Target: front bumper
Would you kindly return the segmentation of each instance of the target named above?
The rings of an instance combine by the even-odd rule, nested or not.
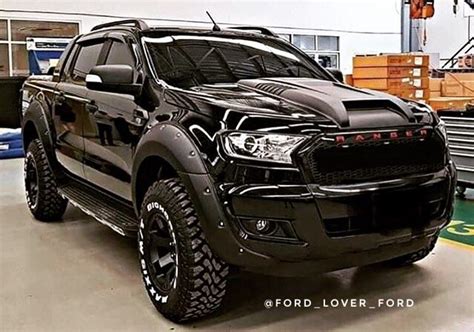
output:
[[[193,188],[191,195],[196,204],[206,236],[213,250],[227,262],[257,272],[280,275],[297,275],[335,270],[348,267],[375,263],[416,251],[428,245],[429,241],[451,218],[456,176],[454,166],[451,164],[440,172],[394,180],[345,186],[289,185],[252,185],[230,186],[217,191],[209,177],[202,175],[184,175],[189,188]],[[291,224],[296,239],[259,237],[249,233],[241,221],[248,218],[284,221]],[[417,220],[416,216],[422,216],[422,220]],[[388,209],[390,213],[383,213]]]

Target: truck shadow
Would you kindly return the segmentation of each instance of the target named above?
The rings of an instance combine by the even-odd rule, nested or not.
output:
[[[416,265],[395,269],[382,264],[363,267],[348,269],[307,278],[284,278],[272,277],[247,273],[241,273],[229,280],[227,296],[221,311],[209,319],[193,324],[193,327],[206,329],[230,326],[234,329],[252,329],[266,326],[287,320],[292,320],[298,317],[312,322],[303,326],[317,326],[317,330],[327,330],[350,326],[350,322],[380,314],[385,311],[410,310],[406,308],[398,308],[378,307],[378,299],[413,299],[415,303],[423,301],[435,295],[425,283],[431,276],[430,271],[420,266]],[[282,305],[278,308],[265,309],[264,302],[268,298],[275,304],[276,299],[311,299],[311,308],[286,308]],[[331,307],[329,303],[333,300],[347,299],[366,300],[367,307],[349,308],[343,308],[340,300],[338,307]],[[330,307],[324,307],[326,303]],[[374,310],[368,307],[374,306]]]
[[[229,277],[227,294],[221,309],[209,318],[188,324],[184,326],[205,330],[238,330],[257,329],[280,323],[282,326],[288,323],[300,325],[293,320],[297,319],[305,322],[303,326],[317,326],[317,330],[327,330],[350,326],[351,322],[369,318],[386,312],[396,313],[397,310],[411,310],[406,308],[377,307],[379,299],[413,299],[417,304],[439,294],[444,289],[438,289],[433,293],[432,272],[421,264],[399,268],[393,268],[383,264],[377,264],[368,266],[343,270],[304,278],[285,278],[261,275],[245,272],[238,272]],[[128,274],[129,282],[133,282],[135,288],[142,284],[136,254],[136,243],[134,239],[127,239],[113,232],[105,226],[98,226],[96,221],[74,208],[70,208],[64,218],[65,224],[73,224],[76,239],[80,238],[83,245],[113,249],[100,254],[101,265],[107,262],[111,273],[123,275]],[[311,299],[311,308],[284,307],[265,309],[264,302],[267,298],[275,302],[278,299]],[[341,304],[337,307],[323,307],[334,299],[365,299],[368,307],[344,308]],[[143,291],[143,305],[150,305]],[[162,316],[156,312],[156,318],[162,320]],[[376,305],[375,309],[367,308]],[[89,226],[84,225],[85,220]]]

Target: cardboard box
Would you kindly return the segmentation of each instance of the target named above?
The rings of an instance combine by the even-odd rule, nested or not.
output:
[[[380,91],[385,92],[394,95],[398,97],[403,98],[414,100],[428,100],[430,97],[430,93],[429,89],[419,89],[414,88],[410,89],[396,89],[382,90]]]
[[[445,75],[445,79],[443,79],[447,82],[451,82],[468,81],[474,81],[474,72],[466,73],[452,73],[446,72]]]
[[[470,97],[474,97],[474,80],[470,81],[462,81],[462,82],[464,89],[464,95]]]
[[[449,83],[445,81],[444,80],[441,84],[441,95],[444,97],[463,97],[463,88],[459,83],[455,82]]]
[[[353,76],[351,75],[346,75],[345,78],[345,83],[352,86],[354,85],[353,78]]]
[[[428,100],[430,97],[430,93],[429,89],[404,89],[396,91],[390,90],[388,92],[402,98],[417,100]]]
[[[441,92],[442,91],[430,91],[430,98],[437,98],[442,97]]]
[[[355,79],[354,82],[355,87],[371,89],[380,90],[407,89],[418,88],[424,89],[429,88],[429,78],[396,78],[394,79]]]
[[[353,58],[353,68],[370,67],[393,67],[391,66],[400,67],[429,67],[429,55],[420,53],[418,54],[394,54],[372,55],[358,55]]]
[[[427,67],[420,68],[404,67],[369,67],[365,68],[353,68],[353,79],[363,79],[386,78],[424,78],[428,77],[429,72]]]
[[[429,78],[429,88],[431,92],[440,92],[441,90],[441,85],[444,80],[441,78]]]
[[[459,82],[451,81],[443,81],[441,85],[441,95],[445,97],[474,97],[474,81],[463,81]]]
[[[474,102],[473,98],[465,97],[441,97],[439,98],[430,98],[429,103],[432,108],[437,111],[440,110],[463,110],[465,109],[467,104]]]

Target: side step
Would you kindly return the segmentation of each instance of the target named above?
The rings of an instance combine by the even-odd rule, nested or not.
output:
[[[119,199],[110,196],[97,189],[73,179],[68,179],[68,183],[59,187],[59,193],[68,199],[71,204],[77,207],[103,224],[109,227],[121,235],[131,237],[136,237],[138,229],[138,221],[132,207]]]

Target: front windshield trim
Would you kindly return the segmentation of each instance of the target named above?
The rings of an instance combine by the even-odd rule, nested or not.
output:
[[[153,77],[158,84],[164,87],[172,87],[188,91],[190,89],[171,84],[160,78],[156,69],[155,63],[151,57],[149,46],[149,44],[158,43],[164,44],[180,40],[206,40],[239,44],[267,52],[276,56],[281,56],[292,61],[296,64],[300,65],[317,77],[321,77],[321,79],[332,81],[333,77],[328,72],[305,53],[297,48],[293,45],[279,38],[273,37],[256,37],[259,39],[271,39],[272,41],[280,43],[295,52],[298,56],[294,54],[280,50],[268,45],[244,38],[224,36],[197,35],[190,33],[181,33],[167,36],[157,37],[143,36],[141,40],[147,62],[152,73]],[[238,82],[229,82],[226,84],[235,84]],[[309,64],[312,66],[307,66]]]

